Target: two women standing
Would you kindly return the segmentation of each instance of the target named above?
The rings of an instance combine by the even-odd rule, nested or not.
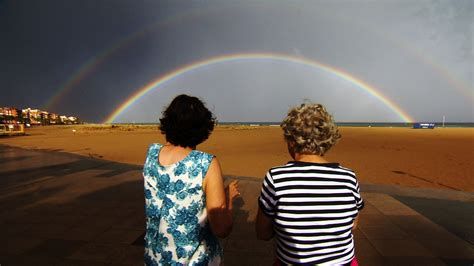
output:
[[[146,265],[219,265],[223,255],[217,237],[226,237],[232,230],[232,216],[233,200],[240,195],[235,181],[225,188],[218,160],[212,155],[194,149],[208,138],[214,127],[214,119],[211,113],[198,98],[180,94],[168,106],[160,120],[160,129],[166,138],[166,145],[152,144],[149,148],[143,172],[144,177],[146,212],[145,261]],[[277,264],[348,264],[354,259],[354,245],[351,230],[358,212],[363,206],[356,177],[352,171],[337,164],[328,162],[322,157],[340,137],[332,118],[321,105],[305,104],[291,110],[282,125],[289,152],[294,160],[283,166],[273,168],[269,170],[263,183],[256,225],[257,237],[264,240],[275,237],[277,245]]]

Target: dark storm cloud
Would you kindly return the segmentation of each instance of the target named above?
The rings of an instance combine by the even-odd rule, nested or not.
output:
[[[133,1],[56,1],[3,1],[0,7],[0,30],[2,37],[0,44],[0,55],[1,61],[0,84],[3,94],[1,104],[23,106],[40,106],[59,90],[61,85],[79,69],[79,67],[119,41],[142,27],[169,15],[175,11],[168,9],[163,9],[155,7],[152,12],[142,4]],[[94,97],[103,98],[108,94],[102,92],[102,87],[95,87]],[[121,57],[122,61],[118,65],[126,64],[131,57]],[[92,108],[100,111],[101,107],[93,104]],[[65,107],[71,102],[64,102]]]
[[[473,5],[470,1],[296,1],[60,1],[0,1],[0,30],[2,37],[0,44],[0,105],[42,106],[89,62],[91,70],[74,84],[52,111],[72,113],[90,121],[101,121],[139,88],[160,76],[184,65],[218,55],[254,52],[283,53],[315,60],[343,70],[371,84],[418,120],[438,120],[444,113],[460,121],[472,121],[474,117],[472,103],[473,52],[472,47]],[[325,101],[342,120],[393,120],[397,118],[388,108],[350,84],[316,70],[307,73],[294,66],[283,67],[267,63],[259,64],[250,62],[239,66],[222,66],[200,70],[197,77],[183,76],[150,95],[149,104],[132,105],[123,116],[123,121],[154,121],[149,110],[161,110],[166,100],[182,89],[210,100],[219,115],[228,120],[247,120],[251,117],[267,120],[278,120],[288,106],[305,98]],[[260,108],[258,102],[276,102],[280,108]],[[377,117],[363,106],[373,106],[380,111]]]

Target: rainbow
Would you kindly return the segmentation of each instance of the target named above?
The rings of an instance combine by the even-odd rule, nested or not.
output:
[[[410,44],[403,40],[392,35],[390,31],[382,31],[373,27],[373,25],[365,24],[364,25],[365,28],[375,34],[390,42],[403,51],[412,56],[425,65],[428,66],[438,74],[446,81],[461,95],[468,99],[474,103],[474,92],[473,87],[469,85],[463,80],[451,73],[449,69],[438,62],[437,63],[433,57],[429,57],[427,53],[424,52],[415,46]]]
[[[458,93],[474,103],[474,88],[464,80],[458,77],[445,66],[435,60],[435,58],[429,56],[426,52],[393,34],[393,32],[381,29],[370,23],[364,23],[350,19],[346,16],[337,16],[337,20],[343,21],[351,25],[357,24],[357,26],[371,33],[392,44],[408,55],[413,56],[418,61],[432,70],[440,76],[458,92]]]
[[[340,69],[314,60],[310,60],[306,58],[291,56],[291,55],[272,53],[246,53],[244,54],[230,54],[213,57],[186,65],[157,78],[136,91],[126,100],[122,103],[105,119],[104,123],[113,123],[119,115],[135,102],[150,91],[169,81],[174,79],[190,71],[196,70],[202,67],[230,62],[246,60],[271,60],[287,62],[309,66],[336,76],[353,84],[358,88],[373,96],[394,112],[402,121],[409,123],[415,121],[410,115],[403,110],[395,103],[383,94],[377,89],[369,84]]]
[[[162,21],[154,22],[141,29],[126,36],[87,60],[74,71],[65,82],[60,85],[54,95],[53,94],[43,106],[44,109],[51,110],[56,105],[75,87],[102,65],[105,62],[119,51],[127,47],[137,40],[148,34],[155,32],[159,28],[168,26],[175,22],[207,15],[213,12],[219,12],[219,8],[207,8],[207,10],[203,10],[198,7],[187,12],[166,19]],[[392,43],[399,48],[413,56],[436,72],[442,77],[456,90],[462,95],[474,103],[474,97],[473,88],[464,81],[460,79],[453,74],[445,67],[440,64],[418,49],[409,45],[409,44],[394,36],[390,35],[388,31],[382,31],[377,29],[372,25],[366,23],[358,25],[366,30]],[[337,20],[343,20],[351,24],[355,23],[353,19],[349,21],[346,17],[338,16]],[[284,57],[296,58],[285,54]],[[309,60],[298,58],[301,61],[309,61]],[[324,65],[316,62],[317,65]],[[329,69],[334,69],[328,65]]]
[[[160,29],[170,25],[175,22],[187,19],[191,19],[205,15],[210,12],[214,12],[216,8],[208,8],[205,10],[195,8],[175,16],[162,20],[151,23],[145,27],[128,35],[111,45],[102,50],[87,60],[74,71],[64,83],[60,84],[57,91],[43,104],[42,108],[49,110],[53,109],[72,89],[79,84],[109,59],[113,57],[118,52],[126,48],[137,40]]]
[[[111,50],[104,52],[99,55],[88,60],[82,65],[77,70],[68,80],[61,85],[56,93],[51,97],[50,96],[49,100],[41,107],[47,110],[52,110],[60,101],[72,88],[78,84],[86,77],[96,69],[97,69],[100,64],[105,61],[105,59],[113,53],[114,49]]]

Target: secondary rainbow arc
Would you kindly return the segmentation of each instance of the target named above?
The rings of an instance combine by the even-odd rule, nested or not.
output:
[[[357,86],[354,86],[364,91],[376,98],[395,113],[403,122],[411,123],[415,120],[398,105],[380,92],[377,88],[362,80],[357,78],[345,71],[329,65],[310,59],[283,54],[269,53],[247,53],[243,54],[230,54],[213,57],[199,61],[183,66],[155,79],[139,89],[131,95],[123,102],[105,119],[104,123],[113,123],[119,115],[135,102],[150,91],[169,81],[174,79],[190,71],[196,70],[202,67],[212,65],[241,60],[275,60],[305,65],[321,70],[341,78]]]
[[[82,64],[70,75],[68,79],[61,84],[56,92],[43,104],[42,108],[49,110],[54,107],[76,86],[89,76],[103,64],[117,53],[142,37],[152,33],[160,27],[164,27],[176,21],[193,18],[214,10],[216,8],[209,8],[205,10],[195,8],[190,10],[168,18],[163,20],[158,21],[151,23],[145,27],[129,34],[128,35],[102,50],[98,53],[91,57]]]
[[[142,37],[152,33],[160,27],[169,25],[175,22],[185,19],[190,19],[208,14],[212,12],[219,12],[220,8],[212,8],[203,9],[201,8],[195,8],[183,13],[172,16],[164,20],[151,23],[143,28],[131,33],[87,60],[74,71],[64,83],[60,84],[57,90],[46,102],[42,107],[48,110],[54,107],[65,98],[70,91],[88,77],[104,63],[118,52]],[[472,82],[468,84],[454,75],[448,68],[438,62],[427,54],[406,42],[395,36],[391,35],[386,31],[381,31],[371,24],[358,24],[363,28],[389,41],[416,58],[424,64],[431,68],[448,82],[457,91],[471,101],[474,102],[474,89],[472,86]],[[339,15],[337,19],[353,24],[355,20],[347,20],[347,18]]]

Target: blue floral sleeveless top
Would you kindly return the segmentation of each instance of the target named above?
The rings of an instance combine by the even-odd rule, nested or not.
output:
[[[144,265],[219,265],[222,257],[222,250],[217,239],[212,233],[209,226],[207,216],[205,198],[202,185],[203,181],[213,157],[212,155],[199,151],[193,150],[182,160],[174,164],[163,166],[159,164],[158,158],[162,145],[158,144],[152,144],[149,149],[143,171],[144,181],[146,224]]]

